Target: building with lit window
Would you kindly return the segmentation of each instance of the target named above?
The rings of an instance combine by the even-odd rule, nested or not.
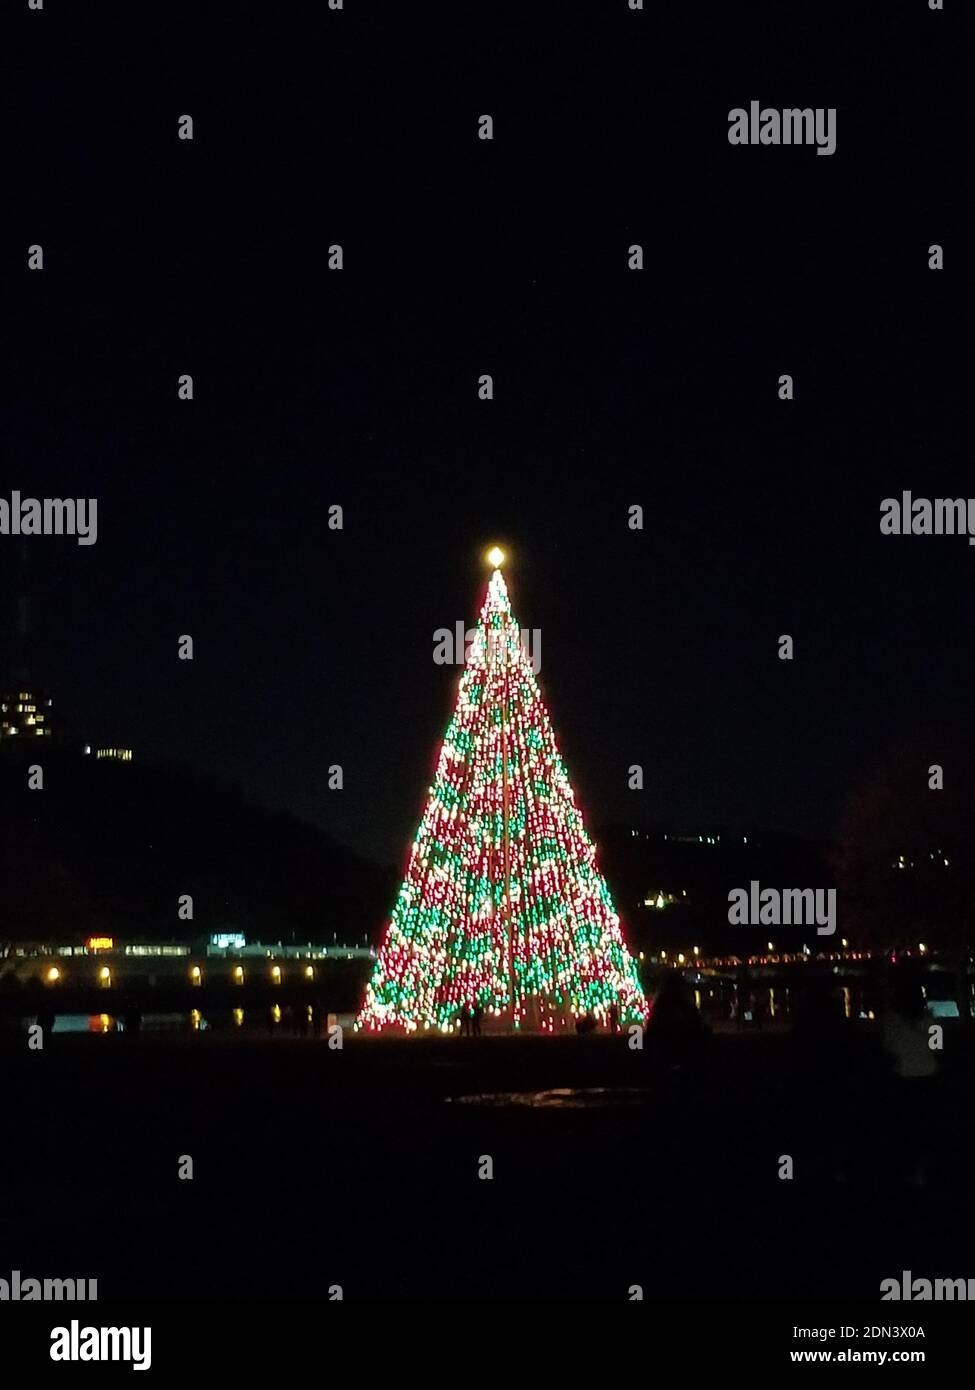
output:
[[[32,739],[51,736],[50,710],[53,702],[41,692],[26,683],[0,694],[0,742],[15,738]]]
[[[377,949],[365,942],[358,944],[319,944],[247,943],[242,933],[220,933],[209,938],[167,942],[125,941],[104,934],[66,944],[14,941],[0,967],[0,976],[7,971],[24,982],[33,979],[60,990],[131,987],[164,989],[177,985],[192,987],[211,986],[305,986],[325,978],[321,973],[326,966],[345,961],[373,962]]]

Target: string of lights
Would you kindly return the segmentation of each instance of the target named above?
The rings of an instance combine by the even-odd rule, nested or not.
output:
[[[604,1022],[615,1005],[620,1023],[644,1020],[647,1012],[636,963],[625,946],[618,916],[576,801],[531,664],[526,657],[500,566],[503,557],[496,550],[489,555],[494,568],[404,878],[357,1023],[366,1030],[460,1029],[463,1014],[476,1010],[503,1025],[552,1033],[586,1014]]]

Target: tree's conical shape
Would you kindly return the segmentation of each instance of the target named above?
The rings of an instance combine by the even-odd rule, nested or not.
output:
[[[586,832],[521,635],[512,614],[504,578],[498,568],[492,575],[408,866],[357,1022],[364,1028],[457,1029],[466,1010],[480,1009],[487,1028],[511,1026],[557,1032],[588,1013],[604,1021],[615,1004],[621,1024],[645,1019],[646,1007],[635,962],[627,951],[609,889],[596,864],[595,849]]]

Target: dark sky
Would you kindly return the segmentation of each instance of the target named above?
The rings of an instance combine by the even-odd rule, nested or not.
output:
[[[513,549],[508,575],[516,616],[542,631],[542,687],[588,820],[750,824],[828,835],[846,796],[896,742],[969,725],[973,669],[970,635],[975,552],[961,538],[881,537],[879,502],[905,488],[926,497],[975,495],[960,429],[970,355],[959,351],[958,277],[971,227],[963,218],[962,101],[949,69],[958,16],[914,3],[691,5],[454,4],[347,2],[228,7],[211,28],[194,4],[49,3],[5,20],[11,69],[2,247],[5,354],[0,494],[97,496],[100,539],[89,549],[55,537],[31,541],[38,625],[38,673],[79,735],[133,744],[140,760],[178,759],[233,780],[261,803],[289,808],[372,855],[398,860],[412,837],[458,678],[432,661],[434,629],[474,618],[486,576],[480,553],[494,539]],[[729,146],[727,112],[755,98],[770,106],[836,106],[837,152]],[[27,245],[44,244],[44,272],[26,271]],[[644,764],[647,790],[627,791],[626,768]],[[930,243],[946,245],[946,271],[927,270]],[[194,635],[195,661],[176,660],[178,634]],[[496,400],[477,400],[479,373],[494,374]],[[180,373],[194,374],[195,401],[176,400]],[[626,270],[630,243],[643,243],[645,271]],[[627,530],[629,504],[644,505],[646,530]],[[779,634],[795,637],[796,660],[777,660]],[[477,117],[494,115],[494,142],[476,139]],[[344,245],[345,270],[325,268],[331,242]],[[345,790],[326,789],[330,763],[344,765]],[[796,401],[778,400],[777,380],[794,374]],[[176,139],[182,113],[194,115],[194,142]],[[4,583],[10,593],[11,542],[0,537]],[[345,530],[327,529],[331,503],[345,507]]]

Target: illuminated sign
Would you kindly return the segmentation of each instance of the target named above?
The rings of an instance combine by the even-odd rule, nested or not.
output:
[[[97,936],[87,939],[86,946],[89,951],[110,950],[114,950],[114,938],[105,936]]]

